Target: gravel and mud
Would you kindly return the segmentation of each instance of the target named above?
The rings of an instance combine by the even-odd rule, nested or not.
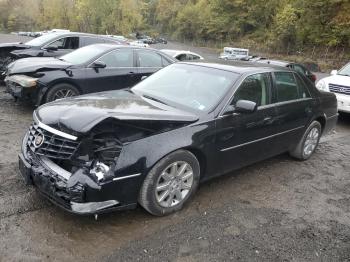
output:
[[[301,162],[293,160],[286,154],[258,163],[203,184],[191,202],[181,212],[162,218],[153,217],[140,208],[130,211],[101,215],[96,222],[93,217],[80,217],[69,214],[54,206],[38,194],[34,188],[25,186],[19,174],[17,163],[17,155],[20,149],[21,139],[32,119],[33,107],[15,101],[0,88],[0,261],[350,261],[350,115],[341,115],[335,131],[323,138],[317,151],[309,161]]]

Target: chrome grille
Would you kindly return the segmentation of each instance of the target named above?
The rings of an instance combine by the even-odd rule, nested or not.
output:
[[[73,141],[54,134],[42,128],[35,124],[30,126],[29,131],[28,137],[27,144],[31,151],[38,155],[46,156],[46,157],[54,159],[70,159],[77,149],[79,145],[79,142]],[[38,136],[42,136],[44,141],[39,145],[36,144],[36,140]]]
[[[329,84],[329,90],[332,92],[337,93],[350,95],[350,86],[346,86],[333,84]]]

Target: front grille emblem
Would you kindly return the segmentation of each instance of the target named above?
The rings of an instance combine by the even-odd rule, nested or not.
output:
[[[34,141],[34,145],[37,149],[38,148],[44,143],[44,139],[45,139],[43,134],[41,133],[39,133],[35,135]]]

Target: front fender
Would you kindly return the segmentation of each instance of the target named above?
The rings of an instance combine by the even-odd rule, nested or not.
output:
[[[174,130],[148,137],[135,141],[123,146],[123,149],[118,159],[116,167],[116,176],[124,176],[137,173],[141,173],[144,178],[155,164],[161,159],[172,152],[184,148],[192,148],[200,152],[206,156],[210,155],[210,158],[206,157],[207,161],[215,161],[215,154],[213,154],[213,146],[215,138],[215,121],[210,121],[208,122],[197,123]],[[142,184],[143,179],[139,180]]]

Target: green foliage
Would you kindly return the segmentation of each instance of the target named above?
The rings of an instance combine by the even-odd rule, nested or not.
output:
[[[344,0],[234,0],[95,0],[0,0],[0,23],[7,31],[22,30],[45,30],[53,28],[65,28],[75,31],[79,31],[104,34],[127,34],[137,31],[149,32],[154,35],[165,34],[181,39],[194,40],[208,40],[228,42],[240,39],[246,39],[278,48],[288,45],[301,46],[308,44],[324,46],[348,46],[350,42],[350,0]]]

